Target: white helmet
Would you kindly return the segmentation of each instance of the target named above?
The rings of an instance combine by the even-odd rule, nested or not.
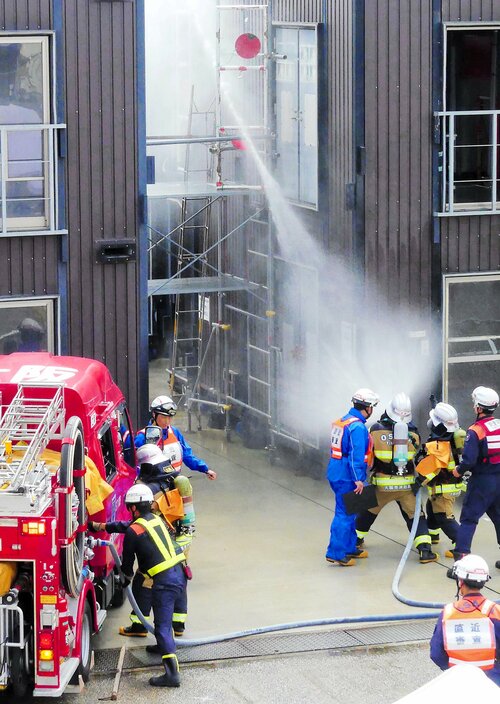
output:
[[[370,389],[366,388],[361,388],[356,391],[353,395],[352,399],[352,403],[358,404],[362,405],[366,407],[375,407],[379,401],[378,395]]]
[[[494,390],[490,388],[482,386],[479,386],[473,390],[472,394],[472,398],[474,406],[480,406],[487,409],[494,409],[498,406],[499,402],[499,398],[498,393]]]
[[[147,483],[160,475],[165,474],[172,476],[179,474],[179,470],[173,470],[171,463],[171,459],[165,455],[159,446],[150,444],[145,444],[138,449],[136,455],[139,466],[139,478]]]
[[[125,504],[128,505],[144,503],[152,503],[154,499],[153,493],[149,486],[142,484],[135,484],[129,488],[125,497]]]
[[[490,578],[489,569],[487,563],[482,557],[472,554],[468,554],[456,562],[453,567],[453,574],[456,578],[461,579],[483,586]]]
[[[409,423],[412,419],[411,401],[407,394],[400,392],[394,396],[386,410],[387,416],[396,422],[399,421]]]
[[[453,432],[459,429],[458,416],[457,412],[454,407],[446,403],[440,402],[430,411],[429,415],[433,425],[436,426],[443,424],[449,432]]]
[[[164,460],[165,456],[159,446],[148,443],[143,445],[136,450],[136,455],[137,463],[140,465],[144,463],[154,463],[159,460]]]
[[[160,395],[154,399],[151,403],[150,409],[153,414],[159,414],[169,416],[175,416],[177,410],[177,406],[174,402],[171,397],[164,395]]]

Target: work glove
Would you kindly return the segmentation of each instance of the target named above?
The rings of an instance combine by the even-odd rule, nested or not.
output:
[[[103,530],[102,525],[100,522],[88,521],[88,529],[89,531],[94,533],[99,532]]]
[[[416,477],[415,480],[414,484],[411,485],[411,489],[413,494],[416,496],[422,485],[424,480],[420,477]]]

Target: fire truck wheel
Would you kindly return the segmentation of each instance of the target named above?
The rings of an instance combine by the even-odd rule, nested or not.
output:
[[[90,605],[87,600],[85,606],[81,626],[81,642],[80,663],[71,680],[70,681],[71,684],[78,684],[78,676],[81,676],[84,682],[88,682],[90,677],[92,653],[91,649],[92,617]]]
[[[23,702],[28,699],[33,689],[34,684],[31,673],[28,650],[19,648],[10,648],[10,677],[12,692],[15,698]],[[34,665],[31,662],[31,667]]]

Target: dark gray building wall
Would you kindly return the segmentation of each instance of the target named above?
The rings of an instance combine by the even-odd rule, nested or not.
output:
[[[64,109],[59,119],[67,124],[64,158],[67,236],[48,236],[0,238],[0,296],[60,296],[62,300],[61,338],[60,343],[62,353],[95,358],[105,362],[128,399],[134,420],[142,418],[139,395],[147,385],[139,370],[147,359],[146,340],[141,358],[139,329],[138,262],[103,264],[98,262],[96,254],[99,241],[129,238],[137,241],[139,230],[137,108],[136,3],[105,0],[0,0],[0,31],[12,32],[60,30],[56,41],[63,44],[58,50],[60,77],[64,79],[58,90]]]
[[[138,262],[99,264],[96,254],[99,241],[128,238],[137,239],[138,229],[137,169],[136,68],[135,3],[86,0],[65,0],[64,5],[65,64],[66,76],[65,94],[67,125],[67,200],[69,308],[68,349],[73,354],[93,357],[104,361],[127,396],[134,416],[138,417],[139,375],[139,337]]]
[[[369,277],[373,278],[389,299],[429,309],[431,289],[430,249],[432,238],[432,151],[431,138],[432,116],[432,0],[371,0],[365,3],[365,65],[366,193],[365,206],[366,268]]]
[[[458,273],[486,271],[494,271],[500,269],[500,217],[484,215],[475,217],[463,217],[443,218],[441,222],[441,245],[442,269],[444,273]],[[485,22],[490,21],[500,22],[500,3],[496,0],[442,0],[442,22]]]

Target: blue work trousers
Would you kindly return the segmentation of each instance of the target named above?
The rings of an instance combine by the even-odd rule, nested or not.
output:
[[[493,523],[496,533],[497,541],[500,547],[500,473],[484,474],[473,475],[469,481],[463,503],[460,519],[460,524],[457,535],[455,552],[459,554],[470,554],[472,542],[479,519],[485,514],[490,518]]]
[[[355,529],[356,515],[348,515],[345,506],[342,495],[355,489],[355,485],[353,481],[338,480],[329,480],[330,485],[335,495],[335,511],[330,530],[330,541],[326,553],[326,557],[336,560],[341,560],[345,558],[347,554],[351,554],[355,552],[357,538]]]
[[[150,578],[146,577],[141,572],[137,571],[134,576],[132,584],[132,590],[134,597],[141,612],[147,619],[150,614],[152,606],[152,587]],[[173,616],[173,622],[185,623],[187,612],[187,591],[186,587],[187,581],[183,572],[184,588],[175,600]],[[139,622],[138,618],[132,610],[130,617],[132,622]],[[143,586],[146,579],[149,586]]]
[[[174,654],[176,649],[172,627],[172,620],[176,603],[185,589],[186,579],[181,565],[179,564],[155,576],[151,592],[154,623],[154,632],[162,657],[169,655]]]

